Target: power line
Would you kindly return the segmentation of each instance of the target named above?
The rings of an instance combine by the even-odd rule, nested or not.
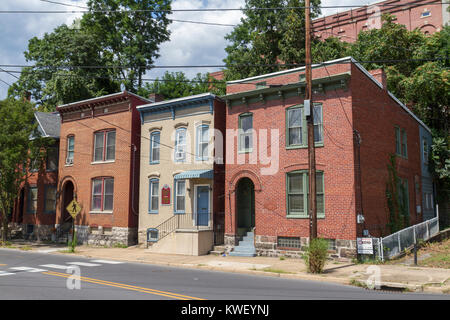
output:
[[[1,79],[0,80],[1,82],[9,86],[9,87],[12,86],[12,85],[5,81]]]
[[[45,65],[41,66],[37,65],[2,64],[0,64],[0,67],[9,68],[30,68],[53,69],[121,69],[139,68],[144,69],[172,69],[195,68],[225,68],[236,67],[234,68],[243,67],[301,67],[305,66],[305,63],[291,63],[289,64],[242,64],[208,65],[147,65],[137,66],[117,65],[113,66],[91,65],[90,66],[84,65],[73,66],[65,65]],[[419,59],[415,59],[411,58],[407,59],[384,59],[361,61],[357,61],[360,63],[395,63],[421,61],[425,62],[430,61],[439,61],[450,60],[450,57],[435,57],[437,58]],[[312,66],[316,66],[332,64],[344,64],[351,63],[348,61],[326,61],[324,62],[316,63]],[[4,72],[21,73],[24,71],[8,70],[10,71],[3,70]],[[55,70],[47,70],[51,72]],[[154,79],[146,79],[151,81]],[[35,71],[34,69],[29,71]]]
[[[169,19],[170,21],[175,22],[187,23],[196,24],[206,25],[219,26],[231,27],[235,27],[238,25],[228,24],[215,23],[209,22],[193,21],[189,20]],[[61,5],[69,7],[75,7],[85,9],[89,9],[88,7],[65,3],[53,1],[45,0],[41,0],[39,1],[55,4]]]
[[[59,10],[0,10],[0,14],[57,14],[90,13],[161,13],[184,12],[216,12],[239,11],[270,11],[291,10],[313,8],[327,9],[371,7],[377,6],[378,7],[396,7],[411,6],[410,2],[401,4],[374,4],[370,5],[366,4],[346,5],[322,6],[313,6],[307,7],[303,6],[285,7],[274,7],[270,8],[266,7],[248,8],[208,8],[186,9],[150,9],[116,10],[67,10],[65,11]],[[424,3],[424,5],[435,5],[450,4],[450,2],[435,2],[433,1],[428,3]]]

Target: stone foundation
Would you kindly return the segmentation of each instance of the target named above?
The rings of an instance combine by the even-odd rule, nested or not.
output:
[[[277,237],[273,236],[255,235],[255,248],[258,256],[278,257],[301,258],[306,251],[306,249],[309,243],[309,238],[305,237],[300,237],[300,248],[280,248],[277,244]],[[328,250],[329,257],[335,259],[342,258],[349,259],[356,258],[357,254],[356,240],[345,240],[335,239],[335,249]],[[224,246],[226,247],[226,252],[228,253],[239,243],[239,237],[235,235],[226,234]]]
[[[22,239],[38,241],[55,241],[56,234],[54,225],[38,225],[24,224],[12,223],[8,226],[11,239]],[[32,225],[32,228],[27,227]]]
[[[76,231],[77,235],[77,244],[85,244],[95,246],[105,246],[109,247],[117,244],[124,245],[128,246],[135,245],[137,240],[137,228],[126,228],[120,227],[104,228],[101,226],[94,228],[87,226],[75,226]],[[67,239],[65,237],[64,239],[59,239],[66,243]],[[71,238],[71,235],[68,236]]]

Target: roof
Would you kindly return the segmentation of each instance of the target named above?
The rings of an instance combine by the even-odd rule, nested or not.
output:
[[[61,123],[60,116],[58,112],[53,112],[49,113],[43,112],[35,112],[34,115],[39,125],[39,129],[44,137],[49,137],[59,139],[60,135],[60,131]]]
[[[212,169],[207,169],[203,170],[191,170],[180,173],[175,175],[174,178],[175,180],[182,179],[197,179],[201,178],[206,179],[213,179],[214,175],[214,173]]]
[[[97,104],[103,104],[113,102],[116,100],[120,101],[120,99],[124,99],[130,95],[135,97],[145,102],[151,103],[153,101],[148,99],[127,91],[122,91],[124,92],[119,92],[111,94],[93,98],[88,99],[62,105],[56,107],[58,111],[77,109],[90,105]]]
[[[375,79],[373,75],[358,62],[357,60],[350,56],[346,57],[329,61],[318,64],[313,64],[311,68],[318,68],[325,65],[331,65],[341,63],[352,63],[363,73],[378,86],[383,89],[383,85],[379,81]],[[305,70],[305,66],[297,68],[266,74],[256,76],[238,80],[230,81],[227,82],[227,85],[237,84],[268,77],[273,77],[281,75]],[[387,91],[388,95],[403,109],[412,117],[422,126],[429,132],[431,133],[431,129],[422,122],[412,111],[390,92]],[[222,97],[225,99],[229,95]]]
[[[221,99],[219,97],[211,93],[204,93],[200,94],[194,95],[174,99],[161,101],[159,102],[142,105],[136,108],[140,111],[149,111],[153,109],[161,109],[175,106],[180,105],[184,105],[201,102],[202,101],[217,99]]]

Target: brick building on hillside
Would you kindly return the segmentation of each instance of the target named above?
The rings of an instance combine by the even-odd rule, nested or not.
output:
[[[313,67],[313,99],[314,103],[317,179],[318,237],[330,239],[330,247],[338,256],[347,257],[355,254],[356,238],[368,234],[378,236],[389,234],[388,224],[390,213],[387,205],[386,188],[389,179],[388,166],[391,155],[396,155],[396,170],[399,177],[399,201],[407,208],[409,224],[414,224],[423,221],[424,192],[433,192],[431,178],[422,172],[423,137],[429,139],[431,132],[410,110],[387,91],[384,73],[380,70],[370,73],[352,58],[348,57]],[[305,86],[304,68],[289,70],[228,82],[226,99],[227,152],[225,186],[225,244],[238,255],[298,255],[301,248],[307,243],[309,235],[308,194],[308,160],[306,119],[303,101]],[[358,224],[357,217],[364,217],[364,222]],[[427,211],[426,219],[435,215]],[[245,245],[241,248],[241,238]]]
[[[332,36],[337,37],[343,41],[348,42],[355,42],[360,31],[381,27],[381,15],[385,13],[390,13],[396,17],[395,22],[406,26],[407,29],[411,31],[417,28],[426,34],[432,34],[441,30],[443,26],[449,22],[450,13],[447,11],[448,5],[445,1],[431,0],[386,0],[388,1],[375,2],[370,5],[345,11],[331,15],[312,20],[312,28],[315,35],[321,39],[325,39]]]
[[[75,220],[78,241],[90,244],[105,245],[116,243],[131,245],[137,242],[139,186],[140,131],[140,117],[136,107],[153,101],[125,91],[100,97],[59,106],[57,110],[61,116],[61,128],[58,194],[58,204],[56,210],[56,219],[57,235],[60,240],[65,238],[70,230],[72,219],[65,207],[75,198],[81,205],[82,210]]]
[[[52,235],[54,235],[54,229],[56,209],[56,202],[58,175],[60,118],[58,113],[53,113],[35,112],[35,121],[38,127],[38,131],[41,137],[49,138],[51,142],[46,151],[46,159],[40,163],[35,162],[30,164],[25,173],[29,176],[21,187],[13,212],[11,219],[13,233],[21,230],[21,234],[25,239],[52,240]]]

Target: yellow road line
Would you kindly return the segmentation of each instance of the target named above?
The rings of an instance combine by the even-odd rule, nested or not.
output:
[[[80,280],[87,282],[99,284],[121,288],[140,292],[153,294],[173,298],[183,300],[187,300],[191,299],[196,300],[205,300],[200,298],[168,292],[147,288],[118,283],[97,279],[90,278],[86,277],[80,277]],[[51,275],[56,276],[63,277],[67,278],[73,275],[50,271],[48,272],[43,272],[43,274]]]

